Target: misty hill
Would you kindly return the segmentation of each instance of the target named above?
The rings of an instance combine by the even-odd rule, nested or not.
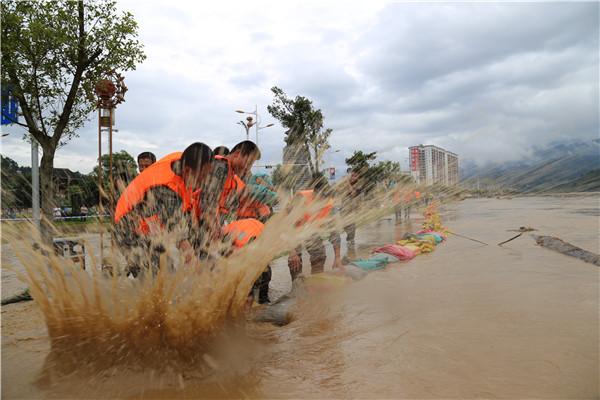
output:
[[[532,156],[527,160],[498,164],[491,164],[481,168],[473,163],[465,162],[461,171],[463,184],[467,187],[475,187],[479,179],[480,187],[510,188],[525,192],[550,191],[595,191],[600,190],[600,138],[590,141],[578,141],[556,142],[544,148],[535,149]]]

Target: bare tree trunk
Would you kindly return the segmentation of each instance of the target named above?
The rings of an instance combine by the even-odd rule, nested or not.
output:
[[[52,246],[52,229],[50,225],[53,217],[53,209],[55,206],[54,195],[53,166],[55,151],[56,149],[51,142],[43,146],[43,153],[40,164],[40,175],[41,208],[43,215],[41,222],[41,237],[44,245],[48,246]]]
[[[314,162],[312,154],[311,154],[309,145],[305,142],[304,149],[304,150],[307,155],[308,162],[311,175],[313,179],[316,175],[317,169],[315,169],[314,164]]]

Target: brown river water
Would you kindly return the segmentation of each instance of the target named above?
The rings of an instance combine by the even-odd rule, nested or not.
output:
[[[2,398],[313,398],[599,398],[599,271],[597,267],[537,246],[529,233],[501,247],[494,245],[516,234],[507,230],[527,225],[593,252],[599,253],[600,196],[573,197],[537,197],[506,199],[471,199],[442,207],[442,222],[453,231],[491,244],[486,246],[452,235],[431,254],[420,256],[407,263],[396,264],[336,291],[315,295],[298,303],[293,322],[283,327],[253,323],[227,332],[209,360],[212,373],[166,371],[159,373],[141,368],[110,368],[90,374],[55,375],[42,371],[50,348],[44,318],[34,302],[2,306]],[[404,232],[419,230],[420,218],[414,212],[412,223],[398,224],[390,217],[357,230],[357,256],[366,256],[372,247],[396,241]],[[17,264],[8,245],[2,245],[2,297],[15,292],[20,284],[5,266]],[[284,258],[273,263],[272,299],[288,291],[291,285]]]

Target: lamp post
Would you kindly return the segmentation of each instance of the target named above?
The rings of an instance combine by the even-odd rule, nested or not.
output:
[[[257,105],[255,105],[255,110],[252,112],[247,112],[240,109],[234,111],[241,114],[250,114],[247,118],[248,124],[245,124],[243,121],[237,122],[246,128],[246,140],[249,140],[249,130],[253,125],[255,128],[255,134],[256,136],[255,143],[258,147],[258,136],[259,130],[274,126],[272,123],[264,126],[259,126],[260,120],[257,110]],[[254,122],[252,117],[250,115],[254,115]]]
[[[101,217],[102,209],[103,174],[102,155],[102,134],[103,130],[108,130],[109,150],[109,193],[110,215],[112,215],[114,208],[114,186],[112,148],[114,117],[114,110],[117,105],[125,101],[124,95],[128,90],[124,82],[124,77],[112,69],[105,78],[98,80],[95,85],[95,92],[97,96],[98,120],[98,180],[99,194],[98,213]],[[100,252],[101,266],[103,262],[103,231],[101,228],[100,233]]]
[[[249,140],[249,129],[256,123],[252,120],[254,119],[250,116],[249,115],[246,119],[246,122],[245,122],[241,120],[236,124],[242,125],[245,129],[246,133],[246,140]]]

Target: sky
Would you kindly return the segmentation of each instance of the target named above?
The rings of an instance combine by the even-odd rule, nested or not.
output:
[[[333,129],[330,151],[325,155],[325,165],[345,169],[343,160],[355,150],[378,151],[379,159],[397,161],[407,168],[408,145],[433,144],[457,153],[461,159],[481,164],[512,161],[530,156],[534,149],[552,142],[571,139],[590,140],[599,136],[599,3],[453,3],[304,1],[202,2],[183,0],[177,2],[118,0],[118,8],[134,13],[148,59],[134,71],[123,72],[129,91],[116,112],[115,151],[125,149],[134,156],[143,151],[153,151],[159,157],[198,141],[231,147],[245,138],[245,130],[236,122],[245,117],[235,112],[236,108],[251,111],[257,106],[262,125],[276,124],[259,132],[259,145],[263,153],[261,164],[281,163],[285,131],[266,111],[273,100],[270,88],[279,85],[289,96],[308,96],[325,115],[325,127]],[[89,173],[97,161],[97,114],[91,114],[90,120],[75,139],[56,153],[55,166]],[[25,165],[30,165],[30,145],[22,140],[22,128],[10,127],[2,130],[12,134],[2,139],[2,153]]]

